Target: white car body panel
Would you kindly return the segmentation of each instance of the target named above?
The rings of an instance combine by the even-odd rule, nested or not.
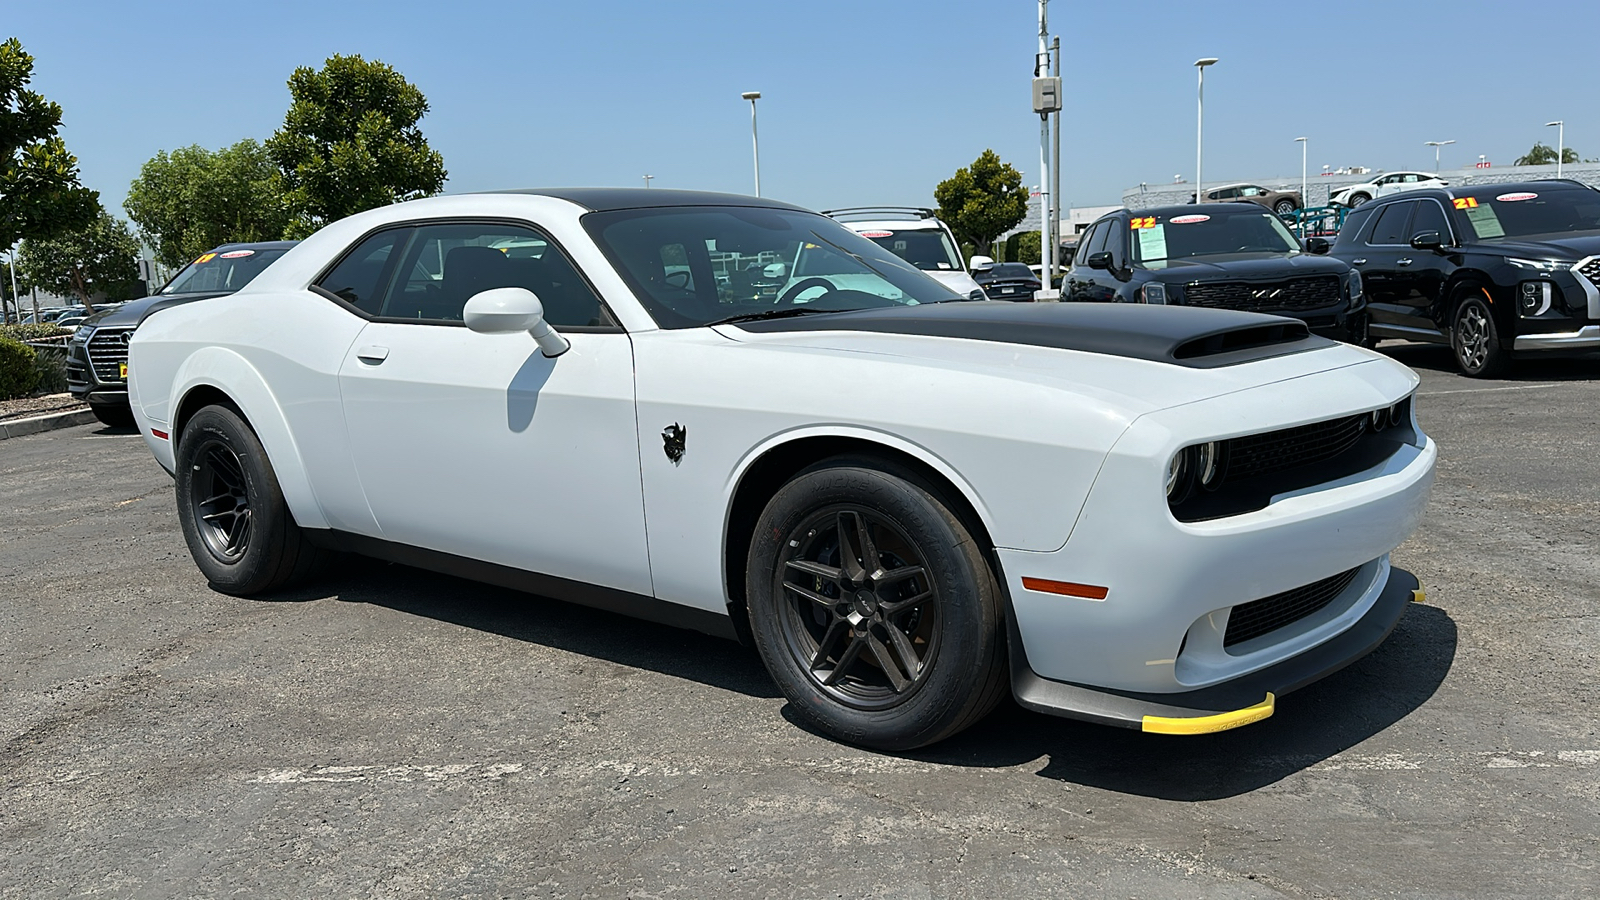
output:
[[[294,248],[235,295],[160,311],[140,326],[131,342],[130,399],[146,442],[165,468],[174,469],[178,405],[194,390],[215,389],[232,398],[260,437],[296,521],[306,529],[328,529],[603,587],[725,617],[740,587],[727,584],[726,549],[734,496],[749,468],[774,448],[816,437],[853,439],[904,454],[939,474],[973,509],[993,542],[1029,666],[1044,678],[1129,691],[1173,693],[1227,682],[1331,640],[1369,609],[1388,578],[1387,554],[1415,528],[1431,486],[1436,448],[1423,436],[1373,471],[1273,498],[1267,508],[1211,521],[1180,522],[1170,513],[1161,488],[1167,463],[1181,447],[1382,409],[1407,398],[1418,382],[1409,369],[1372,351],[1336,344],[1212,368],[1021,343],[850,330],[763,331],[735,326],[660,329],[582,226],[583,206],[547,195],[494,194],[435,198],[362,213],[328,226]],[[575,262],[623,327],[614,333],[568,332],[571,349],[555,359],[542,357],[528,333],[481,334],[460,326],[367,320],[308,288],[344,250],[385,224],[462,217],[528,221],[545,230]],[[1228,608],[1360,566],[1361,573],[1337,603],[1266,641],[1224,652],[1220,639]],[[1030,591],[1023,577],[1110,587],[1101,601]],[[685,454],[675,462],[662,450],[662,429],[686,427]]]

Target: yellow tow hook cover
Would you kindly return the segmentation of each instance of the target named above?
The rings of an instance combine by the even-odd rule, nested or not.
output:
[[[1269,691],[1261,703],[1238,710],[1206,716],[1192,717],[1178,717],[1144,716],[1142,720],[1142,732],[1181,735],[1190,735],[1212,733],[1232,729],[1263,720],[1273,715],[1275,711],[1275,695]]]
[[[1416,603],[1427,603],[1426,591],[1423,585],[1419,578],[1417,588],[1413,590],[1411,600]]]

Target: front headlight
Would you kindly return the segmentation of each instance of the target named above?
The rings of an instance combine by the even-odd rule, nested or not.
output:
[[[1352,269],[1349,273],[1349,289],[1350,299],[1353,301],[1359,300],[1363,292],[1363,283],[1359,271]]]
[[[1158,282],[1148,282],[1141,287],[1140,294],[1142,302],[1154,305],[1165,305],[1167,301],[1167,295],[1165,285]]]
[[[95,327],[91,325],[81,325],[74,331],[72,340],[81,343],[87,343],[95,331]]]
[[[1507,257],[1506,261],[1513,266],[1518,268],[1540,272],[1553,272],[1559,269],[1569,269],[1573,263],[1550,260],[1539,260]]]

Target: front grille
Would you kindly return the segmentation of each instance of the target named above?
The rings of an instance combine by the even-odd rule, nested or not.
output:
[[[1324,308],[1336,304],[1341,300],[1339,278],[1331,275],[1295,279],[1275,284],[1261,284],[1238,282],[1202,283],[1185,285],[1184,300],[1185,305],[1261,312],[1276,311],[1300,311]]]
[[[1350,585],[1359,571],[1359,567],[1331,577],[1259,600],[1233,607],[1224,638],[1224,647],[1230,647],[1269,633],[1301,620],[1325,608]]]
[[[1594,286],[1600,287],[1600,257],[1596,257],[1577,269],[1578,272]]]
[[[127,339],[133,329],[100,329],[93,334],[86,348],[96,379],[102,383],[123,381],[120,371],[120,365],[128,360]]]
[[[1354,447],[1366,431],[1368,417],[1365,413],[1256,435],[1235,438],[1226,442],[1226,483],[1282,471],[1331,459]]]

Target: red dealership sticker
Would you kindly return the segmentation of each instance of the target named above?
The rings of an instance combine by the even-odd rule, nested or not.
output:
[[[1530,200],[1537,198],[1538,194],[1530,192],[1515,192],[1496,196],[1495,200],[1501,202],[1513,202]]]
[[[1194,224],[1204,222],[1209,220],[1211,216],[1205,215],[1192,214],[1175,217],[1168,221],[1172,224]]]
[[[225,259],[231,259],[247,257],[253,255],[255,251],[250,249],[232,251],[220,254],[220,258]]]
[[[868,231],[860,232],[861,235],[868,238],[884,238],[893,236],[893,231],[874,230],[876,231]]]

